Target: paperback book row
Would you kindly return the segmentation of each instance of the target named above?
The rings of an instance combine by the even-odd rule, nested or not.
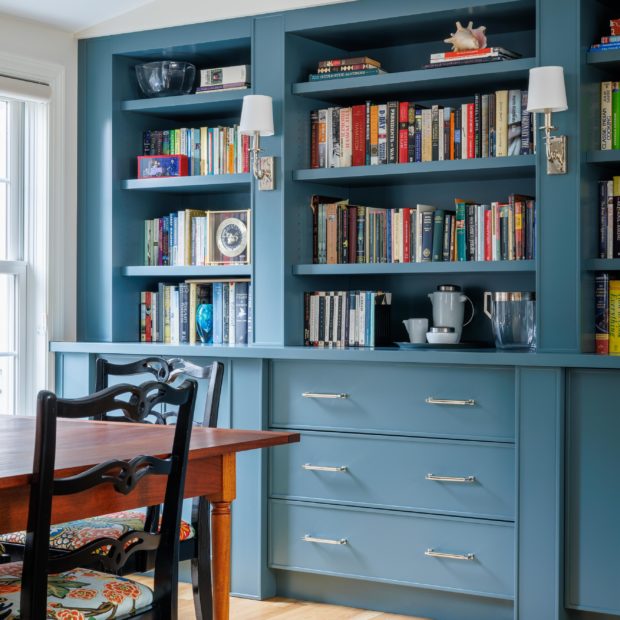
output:
[[[379,291],[356,291],[320,291],[304,293],[304,346],[359,347],[383,346],[390,344],[390,323],[391,293]]]
[[[412,208],[389,209],[352,205],[348,201],[313,195],[311,206],[313,221],[313,264],[371,263],[396,263],[466,261],[531,260],[535,258],[535,228],[536,213],[535,198],[511,193],[507,202],[494,202],[485,205],[455,198],[455,210],[445,210],[429,205],[419,204]]]
[[[609,273],[598,273],[595,278],[595,341],[596,353],[602,355],[620,355],[620,280],[612,279]]]
[[[521,54],[501,47],[484,47],[478,49],[453,51],[433,53],[430,56],[429,63],[423,66],[426,69],[492,62],[516,59],[521,57]]]
[[[157,292],[145,291],[140,293],[140,342],[159,342],[167,344],[247,344],[252,341],[252,283],[247,279],[225,280],[215,280],[190,280],[177,284],[158,283]]]
[[[599,181],[599,258],[620,258],[620,176],[616,176],[611,180],[605,180]]]
[[[600,42],[592,45],[589,51],[596,52],[600,52],[615,49],[620,49],[620,18],[618,18],[609,20],[609,35],[603,36],[600,38]]]
[[[144,266],[196,266],[242,264],[250,264],[250,210],[234,211],[208,211],[185,209],[165,216],[144,221]]]
[[[612,81],[606,81],[601,83],[600,94],[600,146],[601,150],[609,150],[620,149],[620,82]]]
[[[387,72],[381,66],[380,62],[369,57],[363,57],[355,57],[325,60],[319,62],[316,73],[309,74],[309,81],[320,81],[324,80],[384,74]]]
[[[473,101],[454,107],[435,105],[428,107],[405,101],[391,101],[384,104],[375,104],[370,101],[350,107],[333,107],[311,111],[311,168],[342,167],[525,155],[535,152],[536,135],[533,115],[527,111],[527,91],[515,90],[501,90],[490,94],[476,94]]]
[[[241,134],[238,125],[231,127],[206,127],[153,130],[147,130],[143,132],[143,141],[142,156],[184,155],[188,158],[187,175],[204,175],[246,173],[250,171],[249,150],[250,141],[248,135]]]

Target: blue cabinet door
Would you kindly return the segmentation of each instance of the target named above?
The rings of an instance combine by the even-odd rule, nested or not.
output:
[[[567,457],[568,468],[567,491],[567,606],[574,608],[620,614],[620,483],[620,400],[618,396],[620,371],[586,370],[570,371],[568,391],[569,421],[568,432],[569,449]]]

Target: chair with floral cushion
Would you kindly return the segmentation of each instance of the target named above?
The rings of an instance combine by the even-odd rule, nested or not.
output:
[[[203,416],[196,424],[213,428],[217,426],[219,405],[223,374],[223,363],[214,362],[206,366],[199,366],[180,358],[167,359],[152,356],[124,364],[116,364],[99,357],[96,364],[96,391],[108,388],[111,377],[151,375],[160,382],[173,383],[185,378],[204,379],[207,383]],[[64,553],[72,551],[91,541],[104,536],[119,538],[130,531],[140,531],[157,532],[160,519],[160,506],[154,506],[144,510],[124,511],[51,526],[50,545],[53,552]],[[192,507],[191,523],[182,520],[180,527],[180,560],[191,560],[191,574],[197,620],[209,620],[212,616],[209,504],[205,498],[195,498]],[[165,424],[177,415],[175,411],[159,411],[155,408],[142,418],[134,420],[123,411],[103,413],[97,416],[98,420],[139,422]],[[124,566],[114,568],[115,572],[122,575],[137,572],[144,572],[154,568],[154,554],[150,552],[135,553]],[[21,558],[26,533],[23,531],[0,535],[0,541],[14,557]]]
[[[52,392],[42,391],[38,397],[33,469],[23,563],[0,564],[0,618],[14,620],[100,620],[132,618],[155,620],[177,620],[178,537],[197,383],[189,379],[177,388],[160,382],[151,381],[138,386],[119,384],[82,399],[59,399]],[[57,418],[93,418],[114,410],[124,410],[129,417],[141,418],[154,406],[161,403],[178,405],[177,419],[170,454],[167,458],[139,455],[129,460],[109,460],[72,477],[54,478]],[[118,538],[102,537],[76,550],[59,555],[50,553],[50,525],[53,495],[68,495],[106,484],[125,495],[134,491],[147,476],[166,476],[166,482],[161,523],[158,533],[130,531]],[[154,590],[128,579],[109,574],[137,551],[156,550]],[[94,557],[105,572],[89,568]]]

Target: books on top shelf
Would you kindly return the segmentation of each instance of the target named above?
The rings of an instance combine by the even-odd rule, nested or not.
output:
[[[411,207],[394,209],[378,208],[349,204],[348,200],[314,195],[311,204],[313,223],[313,264],[396,263],[466,261],[531,260],[535,258],[535,228],[536,210],[534,197],[511,194],[506,202],[492,202],[487,205],[455,198],[455,210],[421,204]]]
[[[196,93],[210,92],[220,90],[228,90],[247,89],[250,85],[251,70],[249,65],[239,65],[235,66],[212,68],[204,69],[200,70],[200,84],[196,89]]]
[[[535,117],[527,111],[527,91],[515,90],[501,90],[488,94],[476,94],[472,101],[454,107],[435,105],[429,107],[406,101],[393,101],[377,104],[370,101],[350,107],[333,107],[311,111],[311,135],[311,168],[322,168],[437,161],[534,154],[536,147]]]
[[[205,211],[193,209],[185,209],[165,216],[144,221],[144,266],[196,266],[246,264],[250,264],[251,210],[231,211]]]
[[[607,273],[598,273],[595,278],[595,350],[598,355],[620,355],[620,280],[614,279]]]
[[[432,53],[428,64],[424,65],[425,69],[481,63],[508,60],[520,58],[521,54],[499,47],[484,47],[484,48],[473,50],[453,51]]]
[[[230,127],[203,127],[155,130],[147,130],[143,132],[143,144],[142,155],[185,155],[188,159],[188,176],[248,173],[250,169],[249,149],[250,143],[249,136],[241,134],[237,125]]]
[[[318,63],[317,72],[309,74],[309,81],[315,81],[371,75],[385,74],[387,72],[381,66],[380,62],[368,57],[353,57],[349,58],[323,60]]]
[[[191,280],[177,284],[159,283],[156,291],[145,291],[140,293],[140,342],[159,342],[167,344],[247,344],[252,341],[252,285],[249,279],[220,280],[215,279]]]
[[[609,20],[610,32],[608,36],[602,36],[599,43],[592,44],[590,48],[590,52],[598,52],[616,49],[620,49],[620,18]]]
[[[363,347],[381,346],[391,344],[390,333],[390,321],[391,293],[379,291],[317,291],[304,293],[304,346]]]

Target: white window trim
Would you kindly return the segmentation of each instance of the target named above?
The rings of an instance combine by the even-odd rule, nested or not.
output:
[[[37,389],[42,387],[54,389],[54,359],[49,350],[49,341],[63,338],[64,326],[64,316],[68,309],[65,304],[67,286],[74,288],[74,283],[65,282],[64,248],[66,224],[74,225],[73,221],[67,222],[65,175],[66,166],[70,165],[66,158],[65,128],[66,84],[65,68],[61,65],[33,59],[0,51],[0,74],[15,78],[48,84],[51,89],[51,97],[48,106],[48,135],[47,146],[48,162],[46,230],[37,230],[36,237],[41,254],[38,258],[46,261],[47,286],[43,299],[27,299],[28,308],[35,308],[36,315],[28,319],[36,321],[36,335],[25,353],[29,360],[37,359],[44,347],[47,354],[43,355],[36,373],[29,373],[23,389],[28,397],[26,401],[28,408],[24,413],[34,413],[34,405]]]

